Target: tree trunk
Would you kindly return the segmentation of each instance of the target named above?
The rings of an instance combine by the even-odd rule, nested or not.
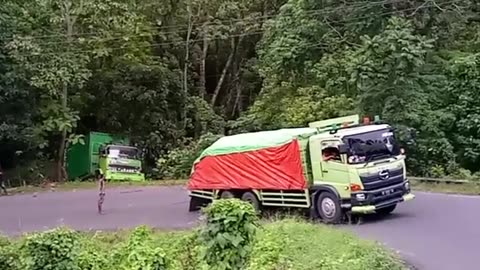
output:
[[[241,101],[242,91],[242,87],[239,86],[239,83],[237,83],[235,88],[236,90],[236,96],[234,104],[231,115],[232,118],[234,118],[236,113],[241,113],[242,109]]]
[[[203,36],[203,46],[201,59],[200,72],[200,86],[199,93],[200,97],[205,98],[206,92],[206,59],[208,51],[208,26],[209,25],[205,24]]]
[[[185,129],[187,124],[186,117],[186,110],[187,104],[185,99],[189,96],[188,95],[188,74],[189,54],[190,38],[192,30],[192,17],[191,6],[189,3],[187,7],[188,11],[188,30],[186,39],[185,58],[184,64],[183,79],[184,97],[185,95],[182,112],[182,125],[183,129]]]
[[[67,130],[64,128],[61,132],[61,137],[57,155],[56,182],[63,182],[67,178],[66,174],[65,165],[65,154],[66,150]],[[72,16],[71,12],[71,8],[72,4],[71,1],[63,1],[63,14],[66,31],[67,50],[68,48],[69,50],[72,39],[73,33],[73,27],[76,20],[76,16]],[[67,112],[68,106],[68,83],[64,80],[63,84],[61,105],[63,110]],[[80,10],[83,5],[83,0],[80,3]]]
[[[235,97],[233,105],[230,114],[230,118],[234,118],[238,107],[239,107],[240,98],[241,94],[240,79],[240,74],[242,70],[243,63],[242,59],[238,65],[235,65],[236,69],[234,73],[234,77],[233,81],[234,85],[234,91],[232,91],[232,94],[235,94]]]
[[[57,163],[56,178],[57,182],[62,182],[66,179],[63,176],[64,169],[65,163],[65,153],[66,147],[67,131],[65,128],[62,130],[60,142],[57,158]],[[68,88],[66,83],[64,83],[62,94],[62,107],[65,111],[67,108]]]
[[[231,46],[232,50],[222,71],[222,73],[214,91],[214,93],[211,100],[211,106],[214,107],[219,94],[224,81],[228,70],[230,67],[234,56],[236,52],[237,47],[241,42],[243,40],[243,36],[241,36],[238,42],[235,42],[235,38],[232,38],[231,42]]]

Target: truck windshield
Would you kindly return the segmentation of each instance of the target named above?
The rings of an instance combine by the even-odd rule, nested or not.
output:
[[[138,157],[138,152],[139,152],[137,148],[129,147],[114,146],[110,146],[108,149],[108,153],[109,157],[116,157],[133,159],[137,159]]]
[[[348,162],[352,164],[362,163],[396,156],[400,154],[400,148],[391,129],[383,129],[375,131],[360,134],[350,135],[343,138],[344,143],[349,146]]]

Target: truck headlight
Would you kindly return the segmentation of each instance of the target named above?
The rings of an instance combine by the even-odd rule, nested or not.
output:
[[[356,196],[355,194],[356,200],[361,201],[365,200],[366,196],[365,198],[365,194],[356,194]]]
[[[410,185],[408,181],[404,184],[405,189],[408,191],[410,191]]]

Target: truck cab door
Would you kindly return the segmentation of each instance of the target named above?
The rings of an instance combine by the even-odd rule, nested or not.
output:
[[[350,181],[349,176],[348,166],[345,159],[345,155],[340,155],[339,146],[342,142],[338,140],[323,140],[320,145],[321,145],[322,158],[320,163],[321,177],[321,183],[335,187],[342,197],[349,197],[348,190]],[[331,154],[333,151],[333,155]]]

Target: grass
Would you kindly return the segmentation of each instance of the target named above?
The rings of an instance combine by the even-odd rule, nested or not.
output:
[[[415,191],[421,191],[432,192],[452,194],[478,195],[480,195],[480,183],[475,182],[469,183],[458,184],[452,183],[446,184],[448,183],[436,183],[428,182],[412,181],[412,189]]]
[[[310,223],[296,219],[286,219],[273,221],[263,225],[258,232],[249,267],[244,270],[315,270],[319,269],[334,270],[365,270],[369,269],[382,270],[394,270],[409,269],[402,261],[376,243],[359,239],[351,233],[324,225]],[[153,236],[154,248],[161,248],[165,255],[172,264],[169,269],[208,269],[198,258],[204,248],[200,245],[194,245],[195,252],[191,253],[188,247],[195,231],[178,231],[170,232],[155,230]],[[82,233],[87,241],[95,246],[96,254],[108,254],[127,241],[130,231],[126,230],[111,232],[92,232]],[[195,266],[187,268],[183,265],[189,261],[194,262]]]
[[[37,186],[29,185],[12,188],[7,189],[10,195],[18,194],[41,192],[64,191],[70,191],[86,189],[94,189],[98,188],[98,184],[93,181],[71,181],[73,182],[57,183],[51,183]],[[187,180],[149,180],[151,181],[137,182],[111,182],[107,183],[107,188],[116,187],[127,187],[150,186],[162,186],[183,185],[187,183]]]
[[[359,239],[351,233],[324,225],[301,222],[295,220],[287,219],[288,220],[279,221],[266,225],[260,236],[260,245],[266,245],[270,241],[280,241],[283,248],[281,252],[281,258],[286,258],[290,269],[301,269],[305,270],[326,269],[408,269],[397,258],[383,249],[382,247],[375,243]]]

